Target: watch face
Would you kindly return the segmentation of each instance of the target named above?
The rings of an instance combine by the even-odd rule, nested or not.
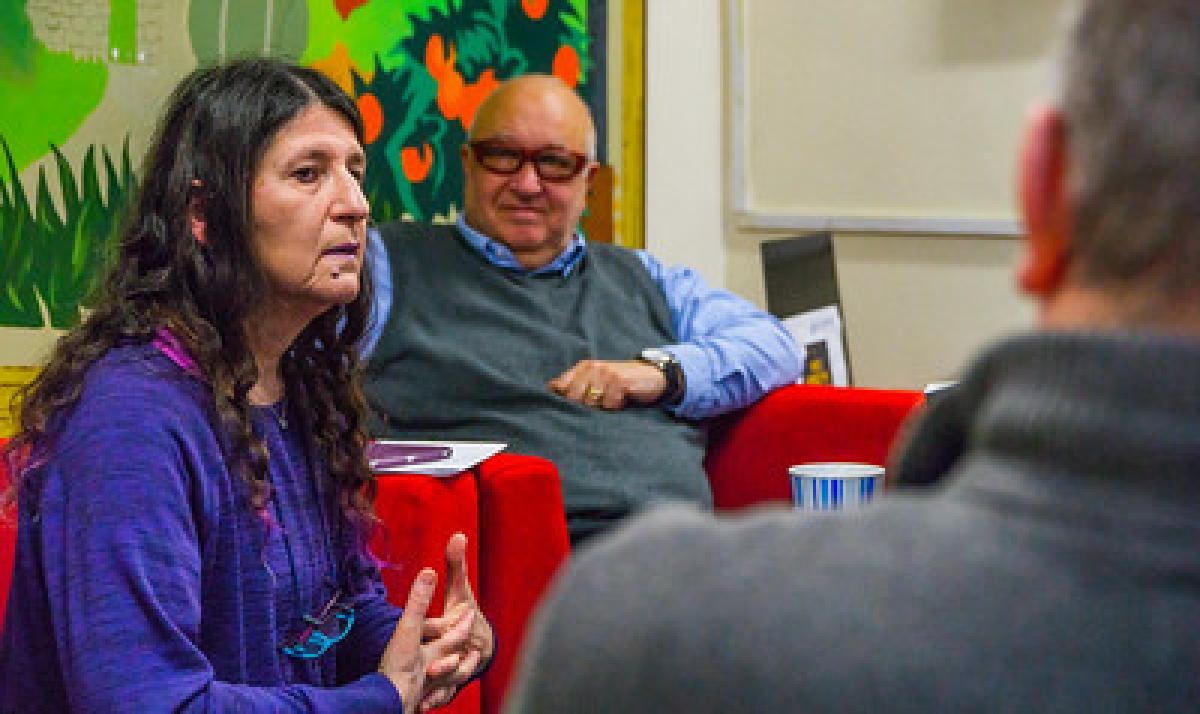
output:
[[[673,361],[673,356],[664,350],[656,348],[646,348],[640,353],[641,359],[660,365]]]

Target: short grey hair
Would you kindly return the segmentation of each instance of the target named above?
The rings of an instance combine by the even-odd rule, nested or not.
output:
[[[1095,287],[1146,285],[1162,291],[1163,298],[1191,295],[1200,287],[1200,3],[1196,0],[1083,0],[1064,47],[1062,100],[1071,163],[1069,188],[1073,210],[1073,256],[1080,280]]]

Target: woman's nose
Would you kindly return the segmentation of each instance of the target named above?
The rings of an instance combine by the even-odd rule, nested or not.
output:
[[[366,219],[369,215],[369,203],[366,197],[359,179],[354,175],[346,172],[342,179],[341,194],[338,204],[338,216],[343,219],[357,221]]]

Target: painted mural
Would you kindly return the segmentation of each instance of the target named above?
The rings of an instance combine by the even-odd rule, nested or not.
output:
[[[118,227],[126,201],[137,189],[137,177],[130,137],[75,147],[75,161],[62,149],[101,104],[116,78],[141,70],[171,72],[171,83],[194,66],[249,53],[290,58],[325,72],[355,97],[365,120],[368,161],[366,188],[375,219],[449,220],[455,215],[463,181],[458,153],[481,99],[500,81],[527,72],[553,73],[578,90],[602,121],[604,116],[603,22],[603,3],[596,0],[190,0],[0,0],[0,327],[65,328],[77,323],[92,281]],[[178,42],[191,48],[185,62],[167,62]]]

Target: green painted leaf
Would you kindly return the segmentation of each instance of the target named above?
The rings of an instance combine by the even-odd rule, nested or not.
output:
[[[308,40],[309,9],[306,0],[192,0],[188,10],[188,32],[194,54],[201,65],[210,64],[234,57],[247,56],[270,56],[298,60],[304,53]]]

